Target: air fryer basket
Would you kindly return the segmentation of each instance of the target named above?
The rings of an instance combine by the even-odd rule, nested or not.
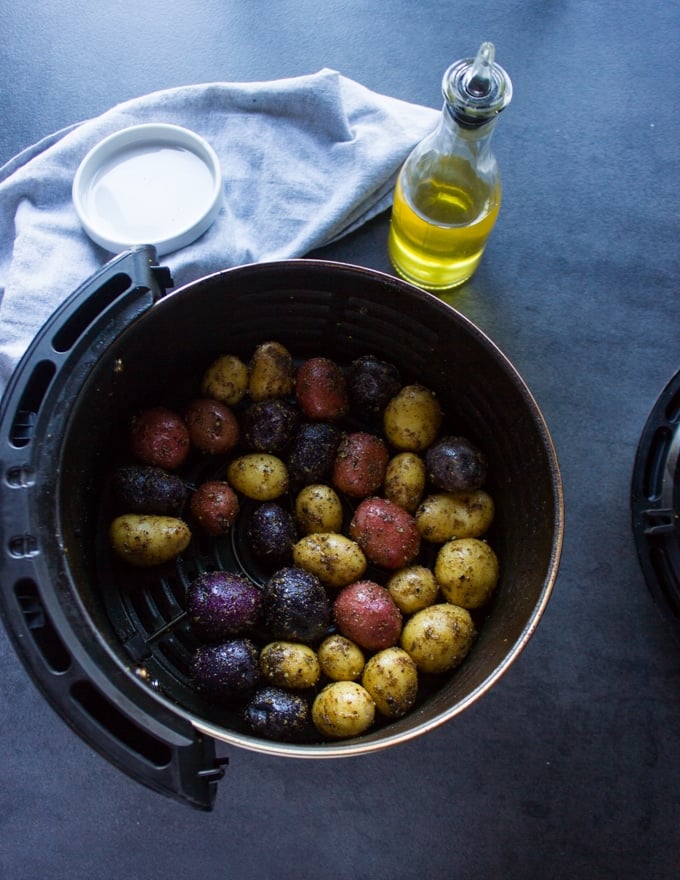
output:
[[[345,264],[300,260],[246,266],[217,273],[165,295],[168,278],[155,266],[153,250],[141,248],[117,259],[91,289],[74,296],[33,346],[6,397],[1,421],[5,480],[13,486],[2,506],[4,618],[26,663],[51,702],[81,734],[83,725],[94,728],[89,741],[127,772],[156,788],[209,808],[221,769],[208,745],[215,740],[283,757],[336,757],[359,754],[402,742],[437,726],[466,708],[500,677],[529,640],[550,597],[562,545],[563,503],[559,469],[548,430],[532,395],[512,365],[480,330],[437,298],[389,276]],[[164,404],[179,409],[196,394],[196,380],[215,357],[229,351],[247,360],[257,344],[272,338],[284,343],[298,359],[322,353],[345,365],[366,352],[398,364],[406,381],[418,381],[438,392],[451,431],[466,434],[485,450],[490,460],[490,490],[498,507],[492,540],[502,562],[502,579],[471,654],[455,674],[404,718],[342,743],[283,744],[256,739],[244,727],[238,714],[200,700],[190,685],[189,664],[195,643],[184,612],[185,589],[200,570],[223,567],[237,568],[259,581],[263,577],[237,529],[222,541],[196,539],[178,561],[154,570],[133,570],[113,558],[106,537],[111,514],[108,486],[113,464],[124,458],[130,416],[143,407]],[[194,480],[221,476],[219,461],[196,462]]]
[[[631,491],[632,525],[639,561],[651,596],[676,637],[680,640],[680,370],[668,381],[649,414],[640,438],[634,464]]]

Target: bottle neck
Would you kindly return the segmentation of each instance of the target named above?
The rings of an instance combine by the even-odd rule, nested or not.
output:
[[[469,150],[477,155],[482,155],[490,150],[490,146],[497,119],[497,115],[492,116],[482,123],[468,123],[458,115],[454,106],[445,101],[442,110],[440,126],[444,128],[448,136],[453,137]]]

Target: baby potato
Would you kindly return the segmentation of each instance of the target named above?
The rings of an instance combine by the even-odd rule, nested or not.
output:
[[[293,560],[295,565],[315,575],[326,585],[332,587],[342,587],[356,580],[362,576],[367,566],[367,559],[358,544],[340,533],[313,533],[302,538],[293,546]]]
[[[396,719],[406,714],[414,705],[418,690],[418,674],[416,665],[406,651],[398,647],[391,647],[379,652],[371,657],[364,668],[361,683],[373,699],[379,712],[387,718]]]
[[[487,602],[496,586],[499,578],[499,564],[496,554],[489,544],[477,538],[452,539],[441,547],[435,561],[434,574],[444,596],[448,602],[470,609],[479,608]]]
[[[424,492],[426,479],[425,465],[423,459],[413,452],[402,452],[390,459],[387,465],[384,481],[384,493],[386,498],[400,506],[410,513],[414,513],[421,501]]]
[[[321,671],[327,678],[337,681],[353,681],[358,680],[362,673],[365,663],[364,655],[360,647],[353,641],[339,634],[333,634],[325,639],[318,648],[317,655]]]
[[[295,516],[299,529],[303,534],[322,533],[337,533],[341,530],[343,518],[343,511],[342,504],[338,495],[331,487],[323,484],[310,484],[300,491],[295,500]]]
[[[400,642],[401,646],[409,655],[421,672],[434,674],[448,671],[459,665],[470,651],[475,635],[475,628],[469,610],[447,603],[442,603],[430,606],[418,612],[407,621],[403,629]]]
[[[420,535],[415,519],[401,507],[384,498],[377,497],[363,499],[356,509],[349,526],[349,536],[357,542],[369,560],[373,563],[384,568],[395,570],[413,562],[420,549]]]
[[[110,527],[110,540],[114,552],[128,563],[140,567],[148,567],[164,563],[174,558],[186,549],[191,539],[191,532],[185,522],[178,518],[158,515],[124,514],[114,519]]]
[[[421,565],[412,565],[403,568],[394,573],[388,581],[386,586],[394,602],[405,615],[411,615],[434,603],[439,592],[439,588],[431,569]]]
[[[396,396],[390,400],[384,412],[383,423],[385,434],[391,445],[400,450],[417,452],[425,450],[435,440],[442,421],[442,411],[435,393],[420,384],[411,384],[403,387]]]
[[[249,453],[239,457],[230,463],[227,472],[227,479],[233,488],[249,498],[262,501],[273,500],[284,494],[288,487],[288,472],[286,466],[282,460],[276,456],[265,453]]]
[[[389,453],[386,445],[380,437],[366,432],[359,431],[343,434],[337,448],[332,474],[333,485],[343,493],[353,498],[364,498],[378,491],[383,484]]]
[[[421,536],[429,542],[442,543],[453,538],[477,537],[485,533],[493,521],[495,510],[493,498],[482,489],[470,492],[450,493],[442,492],[429,495],[421,503],[415,513],[415,517]]]
[[[328,738],[339,739],[358,736],[366,731],[375,721],[375,702],[366,689],[358,683],[349,681],[336,681],[326,686],[316,697],[312,706],[312,720],[317,730]]]
[[[293,359],[286,347],[275,341],[268,341],[257,346],[250,360],[248,390],[253,401],[260,401],[273,398],[285,397],[293,393],[295,372]]]
[[[227,482],[218,480],[210,480],[201,484],[192,495],[189,502],[189,510],[194,520],[205,533],[215,537],[228,533],[237,517],[239,510],[238,496]]]
[[[295,383],[295,394],[300,409],[306,418],[313,421],[334,421],[346,415],[349,406],[345,376],[338,364],[326,357],[314,357],[303,362],[298,368]]]
[[[215,455],[228,453],[236,446],[240,438],[240,426],[234,413],[227,405],[219,401],[205,398],[196,398],[189,404],[184,417],[189,433],[191,444],[197,448],[202,453]]]
[[[261,650],[259,659],[261,672],[266,680],[274,685],[295,690],[306,689],[314,686],[319,679],[321,670],[318,658],[314,650],[305,644],[285,641],[275,641],[264,646]]]
[[[204,397],[216,400],[229,406],[239,403],[245,395],[248,389],[248,369],[245,363],[235,355],[227,354],[219,357],[210,365],[202,377],[201,386],[201,392]]]
[[[165,407],[159,406],[144,410],[135,417],[130,430],[130,446],[132,454],[142,463],[167,470],[178,469],[186,460],[190,450],[190,438],[188,429],[183,419],[175,412]]]

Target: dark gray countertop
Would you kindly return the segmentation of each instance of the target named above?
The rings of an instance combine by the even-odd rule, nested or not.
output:
[[[0,631],[0,877],[12,880],[199,877],[247,880],[326,877],[335,880],[406,878],[676,878],[680,837],[680,648],[648,595],[636,558],[629,513],[630,479],[638,439],[655,398],[680,366],[678,107],[680,12],[675,2],[463,2],[239,2],[39,3],[5,5],[0,54],[0,162],[61,127],[101,113],[115,103],[161,88],[211,81],[264,80],[333,68],[379,92],[438,108],[440,78],[449,63],[491,39],[516,88],[513,102],[499,122],[493,144],[504,178],[504,205],[481,267],[453,302],[495,340],[528,382],[550,426],[562,468],[566,502],[566,534],[561,568],[548,610],[526,650],[498,684],[466,712],[427,736],[381,753],[336,762],[288,761],[234,750],[212,814],[195,812],[133,783],[86,746],[46,705]],[[381,216],[322,255],[389,271],[385,245],[389,218]]]

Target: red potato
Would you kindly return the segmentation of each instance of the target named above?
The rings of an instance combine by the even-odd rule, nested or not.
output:
[[[189,509],[193,518],[204,532],[212,536],[218,536],[226,534],[234,523],[239,511],[239,504],[237,495],[227,482],[214,480],[201,484],[191,497],[189,504]]]
[[[160,406],[144,410],[134,419],[130,434],[131,451],[136,458],[145,464],[169,470],[175,470],[183,464],[190,452],[190,440],[188,428],[182,418],[172,410]]]
[[[296,398],[301,411],[309,419],[315,421],[335,421],[348,413],[349,403],[345,377],[340,367],[333,361],[324,357],[315,357],[305,361],[298,367],[295,383]]]
[[[350,536],[361,548],[369,560],[377,565],[391,570],[401,568],[412,562],[420,551],[420,533],[415,518],[400,506],[387,499],[379,497],[369,497],[360,502],[355,511],[349,527]]]
[[[402,628],[402,615],[387,589],[370,580],[361,580],[353,583],[341,590],[333,605],[333,615],[341,634],[363,648],[370,651],[379,651],[393,646],[398,642]]]
[[[382,486],[389,458],[389,453],[386,445],[380,437],[366,432],[354,432],[343,435],[338,446],[333,466],[332,481],[335,487],[352,498],[364,498],[377,492]]]
[[[189,433],[191,444],[200,451],[207,454],[225,454],[236,446],[240,438],[240,430],[238,420],[230,408],[225,404],[216,400],[205,398],[198,398],[191,402],[185,414],[185,420]]]

